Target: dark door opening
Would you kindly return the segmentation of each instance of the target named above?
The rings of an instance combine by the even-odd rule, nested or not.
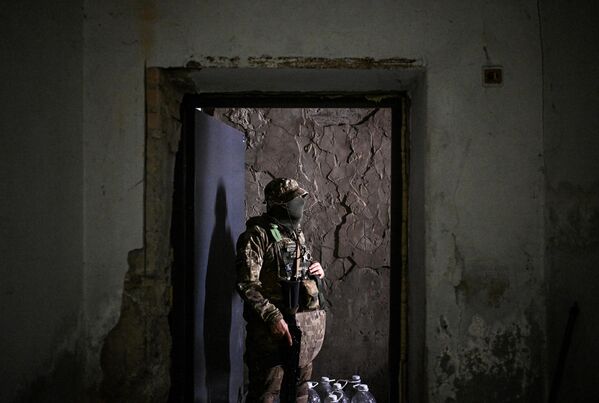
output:
[[[194,348],[193,328],[198,326],[197,318],[194,314],[194,285],[198,280],[189,269],[193,263],[193,253],[197,196],[195,178],[195,168],[196,152],[193,125],[197,107],[209,114],[223,117],[223,112],[237,108],[274,108],[283,109],[302,108],[329,109],[333,108],[362,109],[366,111],[362,118],[370,118],[376,111],[385,110],[390,117],[390,167],[390,202],[388,207],[390,218],[390,229],[388,274],[389,315],[388,320],[387,360],[385,396],[377,396],[380,401],[399,401],[406,393],[405,375],[407,342],[406,337],[406,293],[405,282],[407,249],[406,244],[406,207],[407,195],[406,130],[408,99],[404,93],[378,94],[313,95],[291,94],[239,95],[187,95],[182,105],[183,128],[180,147],[177,155],[172,233],[172,241],[174,252],[173,285],[173,310],[170,318],[173,340],[171,402],[193,401],[198,381],[194,374],[193,352]],[[335,253],[339,253],[338,240],[345,235],[337,231]],[[347,211],[349,201],[341,198],[340,208]],[[354,266],[343,268],[343,277],[357,265],[351,262]],[[335,343],[335,334],[328,334],[329,343]],[[354,157],[343,155],[350,165]],[[278,175],[271,171],[268,175]],[[301,152],[310,152],[304,148]],[[348,215],[343,213],[346,221]]]

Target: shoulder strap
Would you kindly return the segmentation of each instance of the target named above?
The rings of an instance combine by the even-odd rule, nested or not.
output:
[[[282,236],[280,232],[277,224],[263,220],[259,220],[261,221],[255,224],[265,231],[267,235],[269,242],[269,247],[273,245],[273,250],[277,265],[279,269],[283,261],[280,249],[277,244],[282,240]]]

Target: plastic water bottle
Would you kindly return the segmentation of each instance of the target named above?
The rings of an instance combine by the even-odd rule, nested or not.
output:
[[[348,383],[346,380],[345,383],[342,387],[341,383],[337,382],[333,384],[333,393],[337,392],[341,398],[340,398],[339,402],[344,403],[350,403],[350,398],[348,398],[343,389]]]
[[[334,391],[330,393],[324,401],[324,403],[341,403],[342,401],[342,391],[340,394],[338,391]]]
[[[332,388],[331,382],[334,382],[334,379],[330,379],[329,377],[324,376],[322,377],[321,377],[320,381],[316,389],[322,402],[326,401],[325,400],[331,393],[333,389]]]
[[[354,396],[357,391],[355,388],[358,385],[362,383],[362,381],[360,375],[352,375],[352,376],[344,390],[345,395],[350,399]]]
[[[321,403],[321,400],[315,388],[318,384],[318,382],[309,381],[308,384],[308,403]]]
[[[376,401],[373,395],[369,392],[369,387],[365,384],[360,384],[356,386],[356,393],[353,397],[351,401],[351,403],[376,403]]]

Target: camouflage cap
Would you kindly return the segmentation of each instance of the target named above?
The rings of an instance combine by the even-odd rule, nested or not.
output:
[[[264,190],[265,198],[265,202],[269,204],[278,203],[285,203],[299,196],[305,197],[308,193],[308,192],[300,187],[296,180],[288,178],[276,178],[267,184]]]

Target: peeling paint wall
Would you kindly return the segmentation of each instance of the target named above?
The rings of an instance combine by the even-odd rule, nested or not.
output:
[[[599,304],[597,289],[599,282],[599,175],[599,81],[590,78],[599,75],[599,29],[596,22],[599,17],[599,3],[591,1],[579,1],[568,3],[551,0],[541,1],[542,7],[544,48],[544,83],[545,145],[547,210],[545,218],[547,246],[546,268],[548,301],[547,306],[548,364],[549,374],[553,377],[571,305],[576,301],[581,309],[575,325],[568,356],[564,368],[563,379],[557,401],[596,401],[597,375],[599,371],[599,346],[597,339],[599,324],[596,318],[596,308]]]
[[[128,256],[128,269],[125,279],[120,314],[117,323],[105,337],[100,352],[90,351],[88,357],[100,354],[102,378],[93,380],[99,384],[101,398],[111,402],[134,402],[167,401],[171,385],[171,358],[172,344],[169,317],[173,303],[171,279],[173,257],[171,243],[171,227],[175,164],[181,131],[180,110],[183,93],[172,84],[163,70],[154,68],[146,70],[146,96],[145,199],[144,207],[145,237],[144,249],[131,250]]]
[[[348,378],[355,373],[361,374],[381,401],[387,395],[390,244],[391,140],[391,109],[253,109],[242,108],[238,109],[215,109],[215,117],[245,132],[247,140],[246,165],[247,217],[262,214],[264,207],[263,189],[272,178],[284,176],[297,178],[310,194],[306,207],[303,228],[315,259],[323,264],[326,272],[326,296],[329,307],[327,337],[324,347],[314,365],[314,377]]]

